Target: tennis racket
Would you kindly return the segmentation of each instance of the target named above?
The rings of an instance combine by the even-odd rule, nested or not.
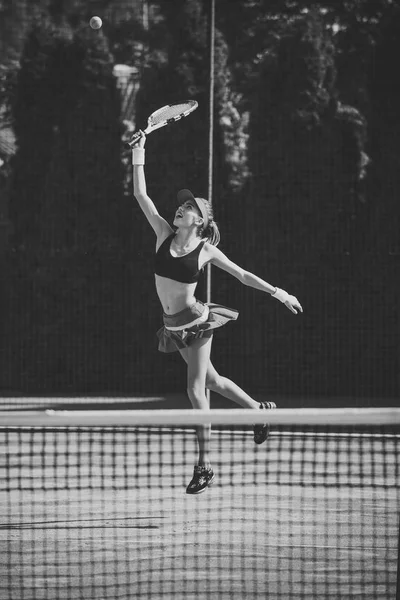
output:
[[[198,106],[197,101],[189,100],[180,103],[170,104],[163,107],[157,110],[150,115],[148,119],[148,124],[143,133],[147,134],[185,117],[195,110]],[[140,138],[140,132],[135,132],[127,145],[132,148]]]

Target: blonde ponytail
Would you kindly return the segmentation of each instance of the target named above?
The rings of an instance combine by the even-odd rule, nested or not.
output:
[[[208,223],[206,227],[201,227],[199,231],[200,237],[204,239],[208,239],[209,243],[215,246],[219,245],[220,239],[220,234],[218,226],[214,219],[213,211],[211,203],[207,200],[203,198],[196,198],[197,200],[201,200],[202,204],[207,211]]]
[[[204,238],[208,238],[209,243],[215,246],[219,245],[220,239],[220,234],[219,229],[215,221],[211,221],[205,230],[203,231],[202,236]]]

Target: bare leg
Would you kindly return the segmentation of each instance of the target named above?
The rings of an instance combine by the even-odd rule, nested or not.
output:
[[[259,408],[259,403],[253,399],[243,390],[231,380],[218,374],[218,373],[209,359],[207,369],[205,387],[210,390],[217,393],[226,398],[235,402],[244,408],[257,409]],[[188,361],[188,349],[184,349],[179,351],[186,363]]]
[[[188,366],[187,375],[187,391],[189,399],[194,409],[201,409],[205,410],[210,408],[206,393],[206,378],[210,357],[212,341],[212,338],[202,338],[194,341],[188,348],[181,352],[185,352],[185,360]],[[199,448],[199,454],[198,465],[203,466],[209,466],[210,462],[210,447],[211,425],[199,426],[196,430]]]

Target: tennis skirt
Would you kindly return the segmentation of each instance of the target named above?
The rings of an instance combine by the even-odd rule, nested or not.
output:
[[[231,320],[236,320],[239,314],[237,310],[213,303],[204,303],[197,300],[194,304],[175,314],[169,315],[163,312],[163,318],[164,326],[157,331],[157,336],[159,341],[158,350],[165,353],[169,353],[178,351],[187,347],[195,340],[201,338],[207,338],[212,336],[214,329],[221,327]]]

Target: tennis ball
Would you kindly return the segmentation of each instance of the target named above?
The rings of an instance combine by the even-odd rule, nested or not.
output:
[[[96,16],[95,16],[90,19],[90,27],[93,29],[100,29],[102,25],[102,20],[100,17]]]

